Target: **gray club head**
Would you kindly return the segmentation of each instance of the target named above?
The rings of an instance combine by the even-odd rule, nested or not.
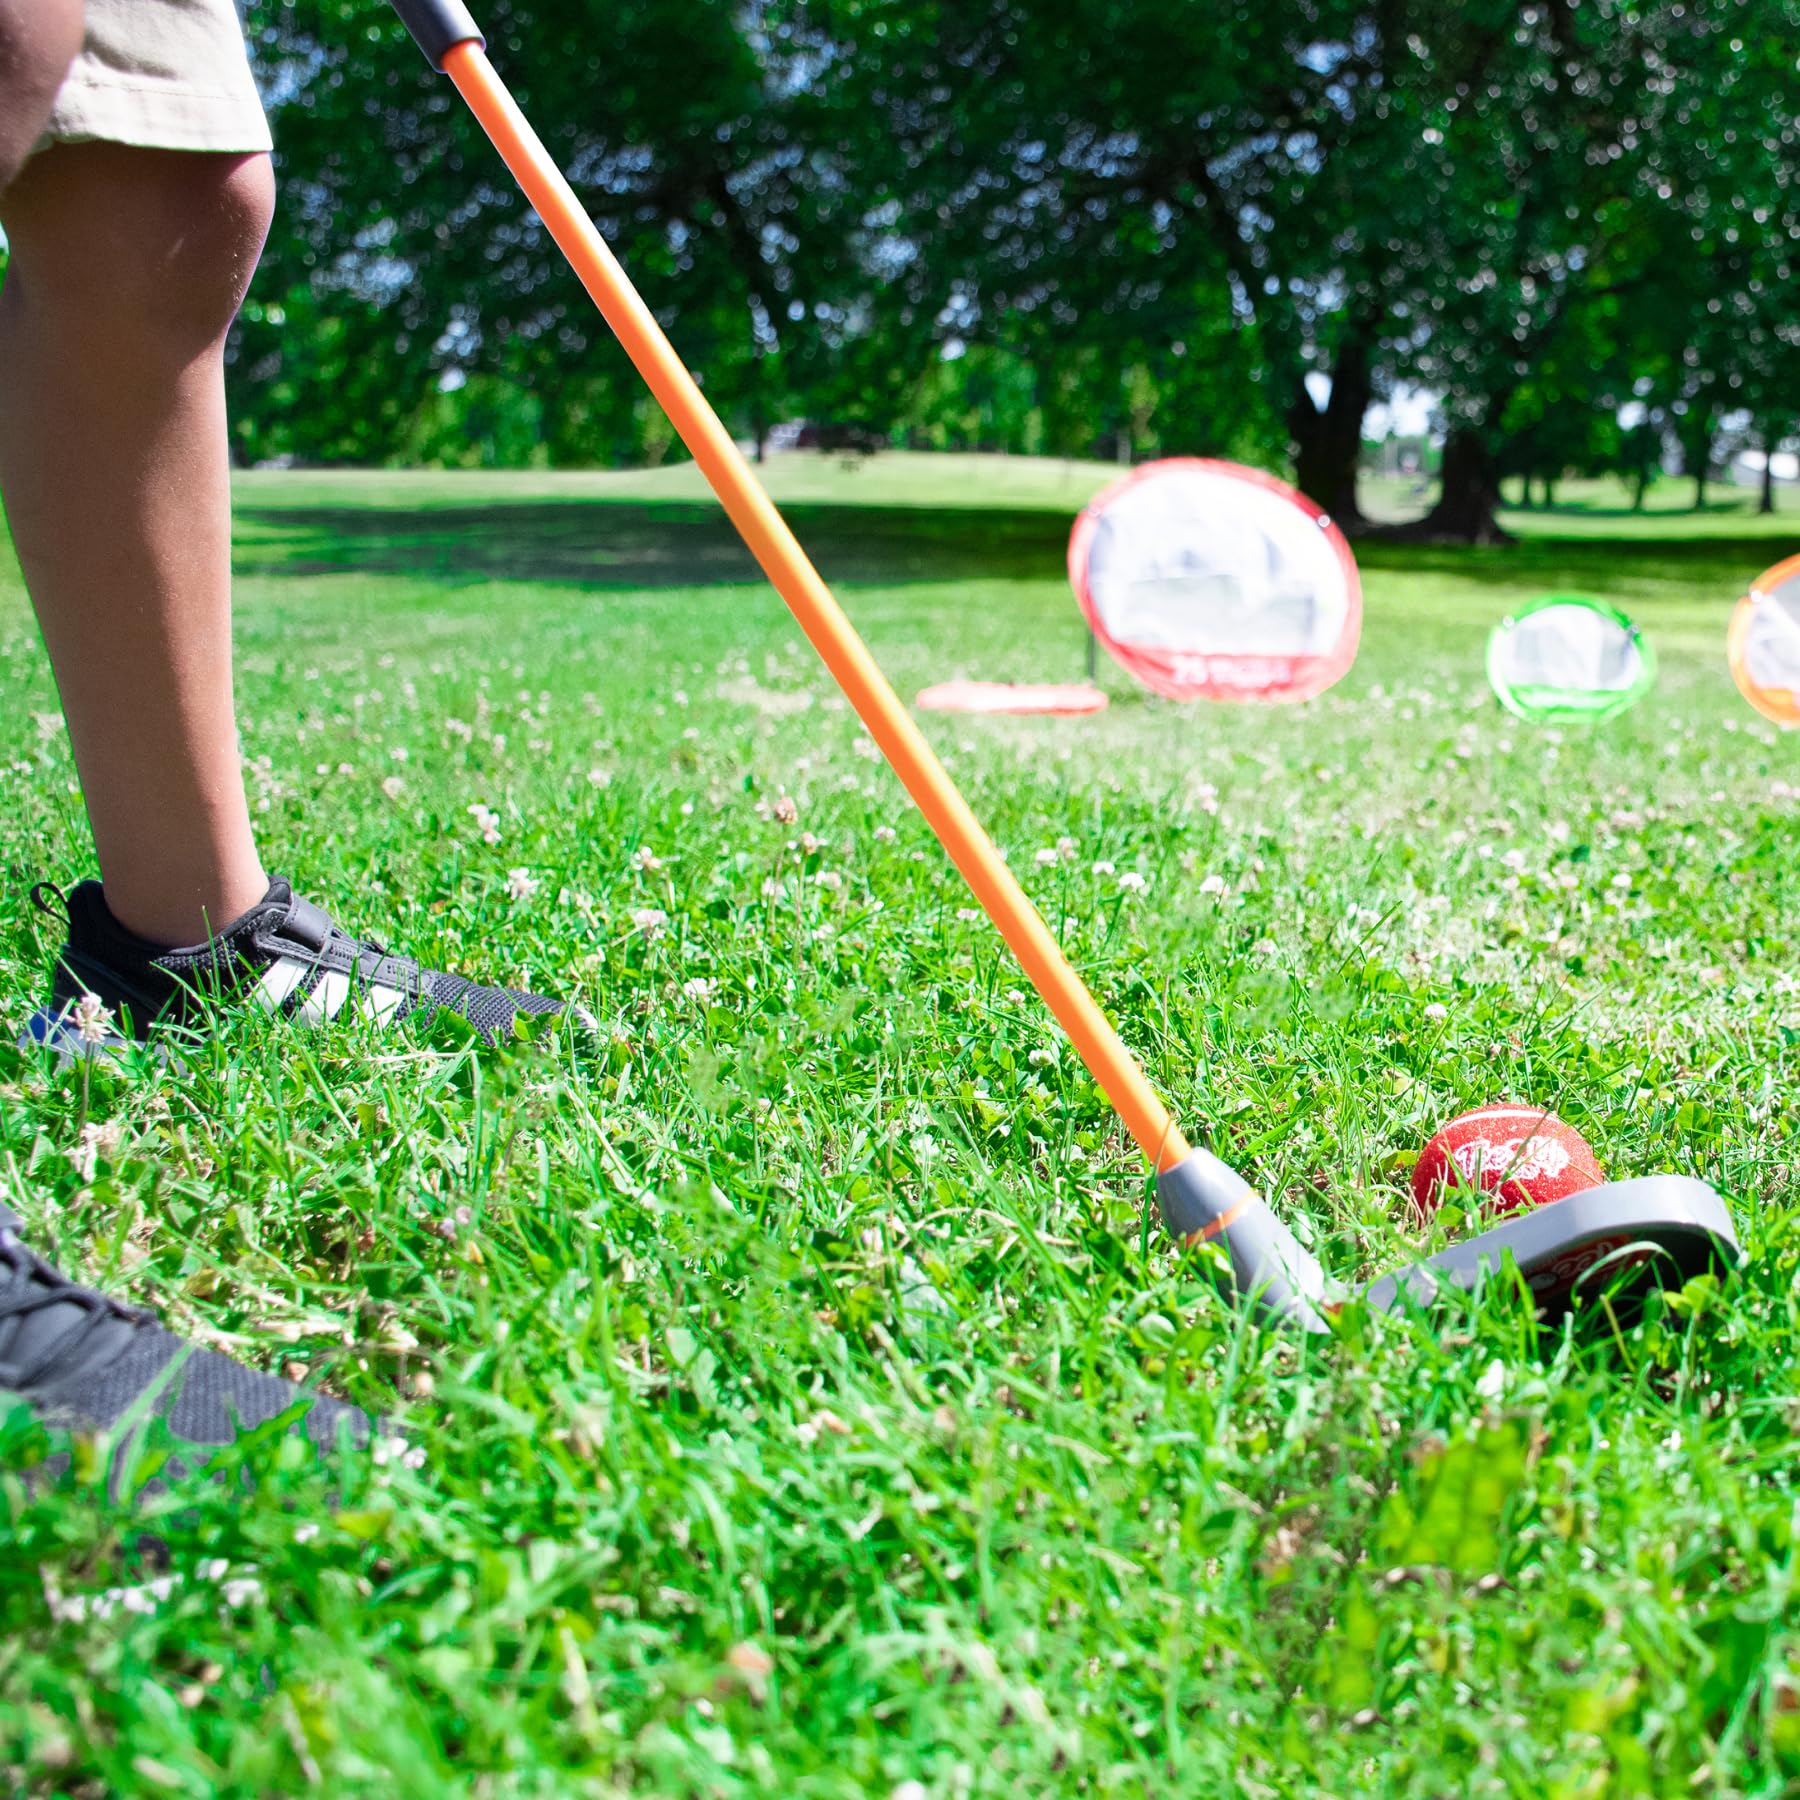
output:
[[[1510,1218],[1423,1261],[1376,1280],[1362,1294],[1374,1310],[1389,1311],[1406,1302],[1427,1303],[1443,1288],[1475,1289],[1513,1263],[1545,1316],[1555,1318],[1599,1294],[1677,1288],[1708,1269],[1728,1274],[1745,1260],[1724,1201],[1705,1183],[1689,1177],[1660,1175],[1602,1185]]]
[[[1368,1285],[1361,1296],[1375,1311],[1390,1311],[1403,1304],[1425,1305],[1443,1288],[1474,1289],[1515,1265],[1545,1315],[1556,1317],[1592,1294],[1646,1284],[1670,1289],[1711,1268],[1728,1273],[1744,1260],[1727,1209],[1713,1189],[1693,1178],[1664,1175],[1603,1185],[1505,1220],[1487,1231]],[[1178,1240],[1217,1242],[1230,1259],[1234,1285],[1263,1315],[1313,1333],[1329,1330],[1326,1315],[1347,1296],[1240,1176],[1207,1151],[1198,1150],[1158,1176],[1158,1197],[1167,1227]]]

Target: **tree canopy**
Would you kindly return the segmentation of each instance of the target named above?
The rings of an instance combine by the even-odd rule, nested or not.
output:
[[[1492,536],[1499,478],[1612,467],[1644,478],[1670,444],[1702,485],[1725,423],[1769,450],[1800,426],[1800,308],[1797,304],[1800,0],[1225,0],[489,0],[482,18],[495,61],[732,428],[760,443],[777,422],[801,417],[854,440],[1120,456],[1218,452],[1279,464],[1353,526],[1364,415],[1400,383],[1434,395],[1447,436],[1443,493],[1424,529],[1461,539]],[[282,197],[277,226],[232,348],[233,425],[246,458],[574,464],[658,459],[670,434],[450,88],[412,49],[382,0],[253,0],[251,46],[275,129]]]

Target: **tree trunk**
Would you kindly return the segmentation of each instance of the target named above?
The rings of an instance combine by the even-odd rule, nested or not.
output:
[[[1776,432],[1766,428],[1762,435],[1765,463],[1762,477],[1759,513],[1765,515],[1773,514],[1776,510],[1773,468],[1773,461],[1778,440]]]
[[[1405,536],[1419,540],[1496,546],[1514,541],[1498,524],[1499,482],[1493,454],[1479,429],[1462,425],[1451,431],[1445,446],[1439,498],[1429,515],[1403,530]]]
[[[1708,479],[1712,460],[1713,438],[1710,413],[1703,419],[1696,416],[1694,433],[1683,438],[1683,452],[1686,472],[1691,475],[1695,484],[1694,511],[1703,511],[1706,503]]]
[[[1521,476],[1521,492],[1520,505],[1522,510],[1530,510],[1532,503],[1532,476],[1527,472]]]
[[[1634,474],[1634,484],[1633,507],[1634,512],[1642,512],[1645,506],[1648,488],[1652,479],[1652,466],[1646,462],[1639,465]]]
[[[1542,478],[1543,505],[1546,510],[1552,510],[1555,505],[1555,484],[1553,476],[1547,475]]]
[[[1331,393],[1324,409],[1319,409],[1301,381],[1288,415],[1295,449],[1296,486],[1330,515],[1348,534],[1367,527],[1358,502],[1357,483],[1364,419],[1374,396],[1369,341],[1364,333],[1352,327],[1339,345],[1331,374]]]

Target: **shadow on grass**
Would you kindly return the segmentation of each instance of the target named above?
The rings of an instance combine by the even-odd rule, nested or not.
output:
[[[1781,540],[1766,536],[1661,537],[1648,535],[1523,538],[1508,546],[1480,548],[1394,543],[1376,539],[1359,539],[1353,547],[1362,570],[1442,577],[1448,581],[1506,587],[1541,584],[1546,592],[1563,589],[1604,594],[1611,588],[1679,585],[1692,590],[1730,588],[1721,598],[1735,600],[1747,581],[1781,556]]]
[[[759,570],[719,507],[703,502],[534,501],[422,507],[238,507],[237,572],[264,576],[372,573],[428,578],[436,582],[525,580],[620,590],[761,582]],[[1069,522],[1041,511],[967,511],[804,504],[783,509],[796,534],[827,578],[849,584],[891,585],[978,577],[1040,579],[1053,574],[1063,559]]]
[[[261,577],[375,574],[420,578],[447,585],[516,580],[621,590],[760,583],[762,577],[720,508],[706,501],[532,500],[423,506],[238,506],[237,572]],[[1055,580],[1063,568],[1070,518],[1052,512],[803,503],[784,509],[790,524],[827,579],[847,585],[893,586],[975,579]],[[1766,536],[1680,537],[1638,533],[1588,537],[1524,537],[1510,546],[1478,549],[1362,539],[1354,548],[1363,569],[1492,586],[1642,593],[1674,585],[1691,596],[1717,589],[1726,600],[1781,553],[1780,541]]]
[[[1752,502],[1738,496],[1709,500],[1702,506],[1635,508],[1627,504],[1607,504],[1583,499],[1561,500],[1547,508],[1540,503],[1524,506],[1511,502],[1505,503],[1502,510],[1530,520],[1553,520],[1560,518],[1630,521],[1651,530],[1657,525],[1733,516],[1748,520],[1763,518]],[[1777,508],[1778,515],[1790,509]]]

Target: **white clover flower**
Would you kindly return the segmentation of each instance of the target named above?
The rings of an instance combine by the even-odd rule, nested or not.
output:
[[[1055,849],[1058,857],[1061,861],[1070,862],[1075,861],[1076,849],[1076,844],[1074,839],[1068,836],[1063,836],[1058,839]]]
[[[608,787],[611,783],[612,777],[609,771],[596,767],[588,770],[587,779],[590,784],[597,789]]]
[[[689,979],[683,984],[682,991],[685,997],[703,1004],[708,1003],[714,998],[717,990],[717,982],[710,977],[698,976]]]
[[[1034,860],[1039,867],[1054,866],[1059,860],[1059,855],[1057,849],[1051,847],[1039,848],[1035,853]]]
[[[1435,1023],[1445,1022],[1449,1016],[1449,1008],[1441,1002],[1432,1002],[1424,1008],[1424,1017]]]
[[[76,1001],[72,1010],[72,1016],[82,1043],[91,1047],[97,1047],[107,1042],[112,1030],[111,1011],[95,993],[84,992]]]
[[[1205,877],[1199,885],[1198,892],[1204,896],[1220,896],[1226,893],[1228,884],[1221,875],[1214,873]]]
[[[815,885],[830,891],[838,891],[842,886],[842,878],[840,874],[834,871],[820,871],[812,877]]]
[[[381,791],[391,801],[399,801],[403,795],[405,790],[405,783],[399,775],[390,775],[381,782]]]
[[[508,898],[516,904],[530,899],[539,889],[541,882],[524,867],[517,867],[509,871],[507,879]]]
[[[123,1129],[119,1121],[109,1121],[103,1124],[87,1123],[82,1126],[78,1143],[66,1153],[83,1184],[94,1180],[98,1162],[103,1158],[111,1162],[115,1158],[123,1137]]]
[[[668,916],[662,909],[646,907],[634,910],[630,916],[633,926],[646,940],[653,941],[662,935],[668,925]]]
[[[890,844],[897,841],[897,832],[890,826],[883,825],[875,828],[873,835],[876,842]]]
[[[1116,874],[1116,865],[1108,860],[1100,860],[1093,863],[1091,872],[1094,876],[1104,878],[1111,877]]]
[[[1126,871],[1118,877],[1117,886],[1120,891],[1129,894],[1141,894],[1146,891],[1148,884],[1147,880],[1142,874],[1135,871]]]
[[[641,872],[652,873],[664,868],[664,861],[648,845],[638,847],[632,858],[632,865]]]
[[[785,826],[796,823],[799,815],[797,804],[790,796],[782,795],[775,801],[771,810],[771,815],[774,821]]]

